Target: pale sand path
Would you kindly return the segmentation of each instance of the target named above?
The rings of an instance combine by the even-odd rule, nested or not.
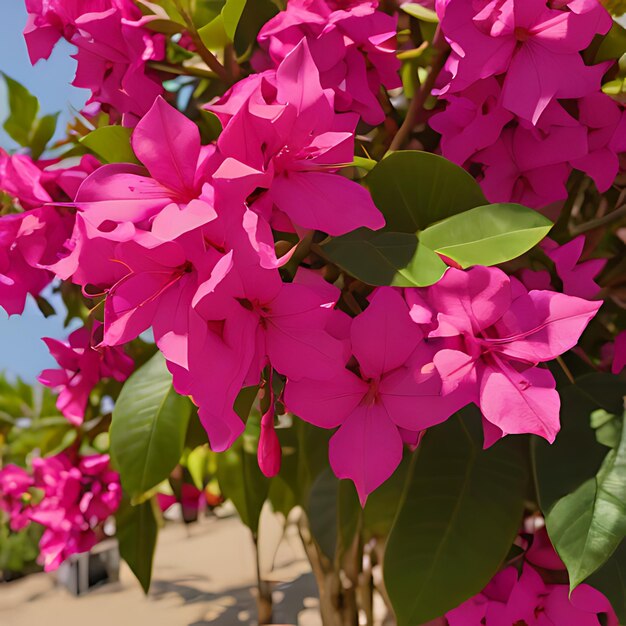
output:
[[[62,588],[55,587],[54,578],[45,574],[38,574],[0,587],[0,626],[233,626],[254,624],[255,606],[253,587],[255,580],[254,554],[249,532],[235,516],[220,519],[212,518],[186,527],[181,524],[169,523],[160,533],[156,555],[153,582],[149,597],[145,597],[126,565],[122,564],[120,582],[97,589],[80,598],[75,598]],[[276,581],[274,596],[275,606],[274,619],[275,623],[303,626],[321,626],[315,608],[317,604],[315,584],[298,538],[290,533],[280,544],[271,578]],[[277,544],[282,530],[273,515],[265,515],[262,521],[267,554],[263,554],[264,569],[269,570],[273,542]]]

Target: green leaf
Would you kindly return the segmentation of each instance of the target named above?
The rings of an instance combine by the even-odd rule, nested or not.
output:
[[[25,87],[2,72],[8,91],[9,116],[5,121],[3,127],[10,137],[22,146],[26,147],[30,146],[31,131],[39,109],[39,103],[36,97],[31,94]]]
[[[194,484],[199,490],[203,490],[207,481],[205,480],[208,476],[208,468],[211,457],[213,453],[207,446],[200,446],[190,452],[187,457],[186,466],[192,479]]]
[[[158,527],[154,509],[154,503],[151,499],[137,506],[131,506],[128,501],[123,502],[116,516],[116,524],[120,555],[128,565],[140,583],[145,593],[149,591],[152,574],[153,559],[158,532]]]
[[[219,15],[197,31],[201,39],[207,48],[213,50],[224,47],[234,42],[236,30],[243,13],[246,4],[246,0],[227,0]]]
[[[173,389],[171,376],[161,353],[157,353],[128,379],[124,385],[114,408],[111,427],[111,453],[120,473],[122,484],[126,492],[135,500],[166,479],[179,461],[182,454],[191,407],[188,399],[177,394]]]
[[[621,441],[617,448],[609,452],[596,477],[589,480],[572,493],[567,495],[556,503],[546,518],[546,525],[553,544],[568,570],[572,590],[606,562],[626,535],[626,429],[622,429]]]
[[[106,126],[98,128],[79,140],[82,144],[107,163],[139,163],[135,155],[131,146],[130,140],[132,129],[116,125],[112,126]]]
[[[360,229],[346,235],[335,238],[323,245],[324,254],[334,263],[353,276],[372,286],[422,287],[434,284],[443,276],[447,265],[429,248],[419,243],[416,234],[389,232],[376,233],[367,229]]]
[[[263,26],[279,12],[278,6],[271,0],[252,0],[246,4],[238,24],[234,41],[236,50],[239,55],[243,54],[254,46],[259,32]]]
[[[337,543],[338,521],[338,503],[339,481],[329,467],[318,475],[311,488],[306,508],[307,515],[311,532],[321,550],[330,561],[334,560]]]
[[[257,450],[260,433],[260,415],[254,410],[249,416],[243,436],[236,441],[231,448],[217,455],[217,477],[221,491],[234,505],[242,521],[256,537],[258,528],[261,511],[269,491],[269,481],[262,473],[258,466],[257,457]]]
[[[386,218],[386,230],[398,232],[414,233],[437,221],[475,207],[483,205],[487,202],[479,185],[471,175],[460,167],[442,157],[430,153],[417,151],[398,151],[390,154],[379,162],[366,178],[366,183],[370,190],[374,202]]]
[[[30,139],[31,156],[36,161],[44,151],[48,143],[54,135],[56,129],[59,113],[44,116],[39,119]]]
[[[408,14],[420,20],[431,23],[438,23],[439,19],[436,12],[429,9],[419,4],[411,3],[402,4],[400,8]]]
[[[542,438],[537,437],[533,438],[532,447],[536,483],[541,509],[546,515],[556,501],[577,488],[584,482],[596,474],[606,455],[606,449],[596,441],[594,432],[590,425],[590,414],[598,408],[597,403],[584,392],[580,385],[573,385],[560,390],[561,404],[561,429],[554,443],[550,444]]]
[[[527,475],[519,438],[508,438],[483,451],[480,417],[476,410],[465,409],[458,417],[428,431],[414,455],[402,501],[387,543],[384,564],[385,585],[396,614],[398,626],[413,626],[435,619],[482,590],[502,564],[517,534],[523,514]]]
[[[457,215],[448,218],[429,227],[420,233],[420,242],[440,254],[452,259],[465,268],[475,265],[495,265],[518,257],[539,243],[548,233],[554,224],[535,210],[516,204],[494,204],[474,208]]]
[[[595,63],[598,63],[609,60],[617,61],[626,51],[626,29],[616,21],[613,21],[612,27],[608,34],[603,39],[596,54]]]

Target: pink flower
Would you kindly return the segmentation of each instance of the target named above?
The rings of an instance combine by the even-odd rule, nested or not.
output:
[[[13,197],[24,210],[37,208],[51,201],[50,193],[44,186],[44,176],[42,170],[28,156],[18,154],[10,155],[0,148],[0,190]]]
[[[319,70],[322,88],[333,90],[335,95],[334,105],[338,111],[352,111],[358,113],[367,124],[376,125],[384,121],[384,114],[377,97],[382,85],[390,89],[401,87],[398,71],[401,66],[395,55],[395,44],[397,17],[392,17],[376,9],[377,1],[356,0],[328,2],[324,0],[290,0],[286,10],[279,13],[262,28],[258,37],[259,44],[269,55],[269,63],[258,57],[256,64],[256,69],[266,69],[270,66],[278,66],[303,38],[307,41],[314,61]]]
[[[355,483],[362,505],[370,493],[391,476],[402,459],[403,439],[401,430],[420,431],[443,421],[468,401],[464,399],[441,398],[441,383],[432,365],[432,355],[418,349],[423,336],[418,326],[411,320],[408,309],[401,296],[389,287],[376,290],[368,308],[353,320],[350,332],[352,351],[356,360],[351,368],[337,371],[331,379],[322,383],[312,377],[288,380],[285,391],[285,403],[288,409],[301,418],[321,428],[339,428],[331,439],[329,453],[332,469],[339,478],[349,478]]]
[[[51,338],[43,339],[61,369],[48,369],[43,371],[38,378],[39,382],[58,391],[57,407],[72,424],[78,425],[82,423],[91,391],[103,378],[111,378],[121,382],[129,376],[134,366],[133,360],[117,347],[103,347],[97,350],[92,347],[92,334],[85,326],[71,333],[67,344]]]
[[[54,275],[46,268],[57,261],[64,251],[64,245],[70,235],[73,221],[71,216],[62,210],[58,210],[50,206],[46,206],[20,214],[9,214],[0,218],[0,304],[8,314],[19,314],[23,311],[27,294],[37,296],[52,279]]]
[[[587,47],[596,34],[606,34],[612,25],[611,16],[595,1],[562,3],[563,10],[549,8],[544,0],[492,0],[488,2],[474,3],[463,0],[450,0],[447,4],[441,26],[453,50],[447,69],[452,78],[440,93],[457,93],[478,80],[504,74],[502,100],[503,106],[520,117],[535,124],[548,104],[556,98],[581,98],[599,90],[601,77],[607,68],[607,63],[589,67],[585,65],[579,52]]]
[[[552,442],[559,428],[559,399],[554,379],[549,371],[535,366],[540,363],[552,360],[574,346],[585,328],[602,304],[548,291],[528,291],[515,279],[511,279],[497,268],[474,267],[466,272],[450,268],[439,283],[423,291],[424,296],[437,315],[438,326],[428,336],[441,342],[433,361],[443,381],[443,394],[456,389],[460,383],[474,385],[478,402],[484,417],[495,430],[487,424],[486,446],[500,435],[512,433],[534,433]]]
[[[592,259],[579,263],[585,244],[585,235],[581,235],[560,246],[550,239],[545,239],[541,244],[547,256],[554,262],[557,273],[563,284],[563,292],[569,295],[590,299],[597,297],[602,288],[593,280],[602,270],[606,264],[607,259]]]
[[[618,622],[614,612],[608,601],[600,592],[585,584],[576,588],[570,598],[567,584],[545,584],[536,570],[528,564],[524,564],[520,578],[515,567],[509,567],[498,573],[481,593],[446,614],[449,626],[468,626],[472,624],[483,624],[487,626],[501,626],[522,623],[526,626],[561,626],[567,624],[582,626],[599,626],[606,622],[600,621],[600,615],[606,617],[608,626],[617,626]]]
[[[363,187],[335,173],[339,164],[350,162],[353,158],[356,117],[352,115],[335,115],[331,99],[318,82],[318,73],[305,40],[295,47],[280,65],[275,76],[276,85],[275,102],[264,101],[263,94],[273,95],[270,85],[255,81],[255,90],[248,94],[239,112],[229,120],[218,142],[218,147],[225,160],[215,174],[216,179],[232,182],[250,179],[249,192],[257,188],[268,189],[249,206],[258,216],[247,214],[244,226],[249,232],[253,246],[260,251],[262,266],[269,268],[277,266],[268,223],[280,230],[316,229],[338,236],[362,226],[377,229],[384,225],[384,219]]]
[[[26,527],[29,522],[29,508],[30,498],[25,498],[33,484],[33,480],[26,470],[15,465],[10,464],[0,469],[0,511],[4,511],[8,517],[10,528],[16,532]]]
[[[87,551],[97,543],[98,537],[95,531],[107,518],[115,513],[121,501],[122,495],[118,474],[109,469],[109,456],[103,455],[76,457],[67,452],[51,457],[34,459],[33,464],[34,486],[43,491],[43,498],[30,513],[31,520],[44,526],[45,530],[40,542],[40,560],[46,571],[52,571],[73,554]]]

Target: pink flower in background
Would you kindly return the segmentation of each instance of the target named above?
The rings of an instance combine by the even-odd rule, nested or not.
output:
[[[44,337],[44,341],[61,369],[48,369],[43,371],[38,378],[39,382],[59,392],[57,407],[72,424],[79,425],[83,422],[85,411],[91,391],[102,379],[109,378],[122,382],[130,375],[134,366],[133,360],[118,347],[102,347],[96,350],[92,345],[92,332],[83,327],[71,333],[67,343]]]
[[[601,77],[608,67],[606,63],[590,67],[585,65],[579,52],[587,47],[596,34],[606,34],[613,24],[610,15],[594,1],[597,9],[590,18],[590,14],[549,8],[544,0],[494,0],[490,2],[472,3],[465,0],[450,0],[447,4],[441,27],[454,52],[447,66],[452,79],[441,89],[442,94],[462,91],[478,80],[504,74],[502,98],[503,106],[520,117],[535,124],[548,104],[556,98],[581,98],[599,90]]]
[[[355,372],[344,368],[323,384],[313,377],[288,380],[285,391],[285,406],[299,417],[321,428],[339,428],[330,441],[329,457],[334,472],[340,478],[349,478],[354,482],[362,504],[370,493],[391,476],[402,459],[403,439],[400,430],[419,431],[441,422],[468,401],[462,397],[455,407],[440,396],[440,389],[432,387],[432,378],[437,383],[437,374],[433,367],[414,357],[423,336],[421,330],[410,318],[408,309],[401,296],[390,288],[382,288],[376,291],[368,308],[352,322],[350,333],[352,351],[356,359]]]
[[[366,123],[374,125],[381,123],[385,116],[377,97],[382,86],[391,89],[402,86],[399,76],[400,63],[395,55],[397,18],[376,10],[377,2],[370,1],[328,2],[324,0],[289,0],[286,11],[281,11],[262,28],[258,36],[258,42],[269,58],[258,56],[255,63],[257,71],[278,66],[303,38],[307,41],[324,89],[332,89],[335,95],[334,104],[337,111],[352,111],[358,113]]]
[[[496,428],[485,441],[488,445],[499,429],[502,435],[531,432],[553,442],[559,427],[559,397],[554,379],[549,370],[536,367],[540,363],[550,361],[573,347],[601,304],[549,291],[527,291],[516,279],[507,277],[500,269],[476,267],[464,272],[450,268],[440,282],[424,291],[424,296],[437,315],[438,326],[428,336],[439,341],[433,362],[443,381],[443,394],[453,391],[461,384],[475,384],[479,398],[478,403],[485,419]]]
[[[70,235],[73,222],[71,215],[49,206],[45,206],[38,209],[19,214],[4,215],[0,220],[0,305],[9,315],[23,313],[27,295],[37,296],[51,281],[54,275],[47,268],[61,257],[64,250],[64,245]]]
[[[563,292],[569,295],[590,299],[597,297],[602,288],[593,280],[602,270],[606,264],[607,259],[591,259],[583,262],[579,262],[585,245],[585,235],[581,235],[560,246],[550,239],[545,239],[541,245],[548,257],[554,262],[557,274],[563,283]]]
[[[162,93],[162,86],[153,79],[146,70],[146,61],[164,58],[165,42],[163,36],[143,29],[142,13],[132,0],[27,0],[26,5],[29,16],[24,35],[32,63],[48,58],[58,40],[62,37],[76,46],[78,50],[74,57],[77,61],[77,70],[73,85],[92,90],[91,103],[103,105],[107,112],[122,116],[126,125],[133,125],[150,107],[157,96]]]
[[[121,501],[122,493],[118,474],[109,469],[109,455],[99,455],[75,457],[65,452],[53,457],[39,458],[33,461],[34,486],[43,491],[43,499],[31,510],[30,519],[45,528],[40,544],[40,560],[46,572],[54,570],[66,559],[73,554],[87,551],[98,542],[97,529],[107,518],[115,513]]]
[[[26,527],[30,521],[29,516],[29,511],[30,497],[27,497],[29,490],[33,485],[33,480],[26,470],[15,465],[10,464],[0,469],[0,511],[4,511],[8,518],[10,527],[14,531],[19,531]]]
[[[551,544],[544,527],[533,534],[530,547],[523,556],[524,560],[520,575],[516,566],[508,566],[496,574],[483,591],[446,614],[447,626],[472,626],[480,624],[484,626],[505,626],[521,624],[525,626],[602,626],[618,626],[618,620],[607,598],[601,593],[587,584],[580,585],[570,594],[568,585],[545,582],[540,574],[540,570],[566,570]]]

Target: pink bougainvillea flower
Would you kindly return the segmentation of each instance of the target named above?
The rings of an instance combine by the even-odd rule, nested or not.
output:
[[[613,24],[610,15],[600,7],[592,13],[585,11],[575,3],[570,3],[579,13],[564,6],[563,10],[547,7],[545,0],[493,0],[489,2],[473,3],[462,0],[450,0],[445,7],[445,15],[441,23],[443,31],[454,52],[446,67],[453,79],[442,89],[441,93],[462,91],[478,80],[504,74],[502,101],[503,106],[522,118],[535,124],[548,104],[556,98],[581,98],[599,90],[601,77],[608,67],[607,63],[586,67],[579,52],[587,47],[596,34],[606,34]]]
[[[579,122],[588,130],[588,151],[586,155],[571,160],[572,166],[588,174],[594,181],[599,191],[603,193],[607,191],[613,183],[619,170],[619,154],[626,151],[626,112],[618,104],[605,94],[598,92],[577,100]]]
[[[73,554],[87,551],[97,543],[98,537],[95,531],[107,518],[115,513],[121,501],[122,493],[118,473],[109,470],[109,455],[99,455],[76,457],[65,452],[53,457],[38,458],[33,461],[34,486],[43,492],[43,499],[30,511],[30,519],[46,528],[39,544],[40,552],[39,561],[43,564],[45,571],[52,571]]]
[[[164,55],[164,41],[161,35],[156,35],[122,18],[120,12],[114,8],[100,13],[83,15],[75,21],[78,31],[71,41],[79,49],[74,56],[77,62],[77,72],[73,82],[74,86],[91,90],[92,96],[90,102],[98,102],[108,110],[122,114],[125,125],[132,125],[148,111],[154,101],[162,92],[162,86],[151,78],[145,66],[148,60],[162,59]]]
[[[542,118],[538,128],[528,128],[521,125],[504,129],[495,143],[474,155],[473,160],[484,165],[480,184],[489,202],[517,202],[535,208],[540,208],[557,201],[567,198],[566,184],[572,169],[570,161],[588,153],[586,130],[565,112],[560,105],[553,103]]]
[[[70,334],[67,344],[52,338],[43,339],[61,369],[48,369],[43,371],[38,378],[39,382],[58,391],[57,407],[71,423],[77,425],[82,424],[90,393],[103,378],[111,378],[121,382],[129,376],[134,366],[133,360],[117,347],[103,347],[97,350],[92,347],[92,333],[84,326]]]
[[[563,284],[563,292],[569,295],[590,299],[597,297],[602,288],[593,280],[602,270],[606,264],[607,259],[592,259],[579,263],[585,244],[585,235],[581,235],[560,246],[550,239],[544,240],[541,245],[548,257],[554,262],[557,273]]]
[[[26,209],[34,209],[51,202],[52,198],[43,183],[44,176],[42,171],[28,156],[18,154],[10,155],[0,148],[0,190],[8,194],[18,201],[21,208]]]
[[[369,124],[376,125],[381,123],[385,116],[377,97],[382,85],[390,89],[402,86],[398,75],[400,64],[395,54],[397,19],[377,10],[377,2],[363,1],[290,0],[286,10],[280,12],[261,29],[258,38],[259,45],[267,52],[269,59],[257,57],[255,65],[258,70],[278,66],[303,39],[307,42],[319,72],[322,86],[326,89],[332,89],[335,95],[334,104],[338,111],[352,111],[357,113]]]
[[[340,235],[360,227],[381,228],[385,221],[362,186],[335,173],[339,165],[353,160],[355,116],[334,114],[332,100],[319,83],[317,70],[305,41],[301,41],[280,65],[276,73],[276,102],[262,102],[263,85],[258,83],[257,89],[227,124],[218,141],[219,150],[226,159],[215,174],[215,179],[235,181],[243,177],[252,177],[249,192],[258,187],[266,189],[249,207],[261,217],[250,226],[252,244],[258,249],[259,225],[271,223],[280,230],[293,230],[294,226],[303,229],[317,229],[333,235]],[[267,259],[262,255],[262,264],[268,268],[274,266],[271,256]],[[262,238],[262,243],[273,249],[273,243]]]
[[[57,261],[64,251],[64,245],[71,233],[73,219],[65,212],[49,206],[45,206],[38,209],[19,214],[4,215],[0,220],[0,305],[9,314],[19,314],[23,311],[27,294],[37,296],[45,286],[49,284],[53,277],[53,273],[46,268]]]
[[[553,359],[575,346],[584,329],[600,307],[600,303],[548,291],[526,291],[522,284],[495,268],[477,267],[465,271],[450,268],[440,282],[424,291],[426,299],[437,314],[438,327],[429,333],[429,337],[443,341],[434,357],[434,363],[443,381],[443,394],[454,389],[461,383],[476,385],[479,397],[478,403],[485,419],[504,434],[534,433],[552,442],[559,429],[559,398],[552,373],[535,365]]]
[[[8,518],[9,524],[11,529],[16,532],[26,527],[30,521],[29,516],[29,509],[30,499],[28,496],[28,491],[33,484],[33,480],[26,470],[15,465],[10,464],[0,469],[0,511],[4,511]]]
[[[567,624],[579,626],[599,626],[606,623],[610,626],[617,626],[618,622],[614,612],[606,598],[599,592],[588,585],[584,584],[576,588],[570,598],[568,585],[560,584],[545,584],[536,569],[525,563],[520,577],[514,567],[508,567],[497,574],[482,592],[446,614],[449,626],[467,626],[480,623],[486,626],[507,626],[511,624],[523,624],[527,626],[559,626]],[[604,618],[606,622],[600,620],[600,615]]]
[[[31,62],[33,64],[42,59],[47,59],[60,38],[70,40],[77,30],[76,22],[79,17],[86,14],[99,13],[114,8],[118,9],[121,13],[121,17],[128,19],[136,19],[142,16],[136,5],[130,0],[26,0],[25,3],[28,14],[28,20],[24,33]]]
[[[445,110],[431,117],[429,121],[430,126],[442,135],[441,148],[443,156],[461,165],[477,152],[496,143],[503,129],[515,116],[499,104],[501,89],[495,77],[478,81],[459,94],[451,94],[446,97],[448,103]]]
[[[213,146],[201,147],[198,126],[159,97],[137,125],[132,136],[132,147],[146,168],[128,164],[112,164],[101,167],[85,180],[78,192],[75,202],[84,219],[101,233],[101,237],[116,241],[136,240],[146,246],[154,246],[173,239],[216,218],[216,213],[212,206],[212,190],[206,185],[215,166]],[[204,187],[207,195],[201,199]]]
[[[270,478],[277,475],[280,471],[282,456],[281,445],[275,430],[275,400],[272,385],[272,378],[270,374],[265,393],[269,393],[269,406],[266,412],[262,415],[260,425],[261,429],[257,451],[257,458],[259,467],[264,475]]]
[[[285,403],[289,410],[303,419],[322,428],[340,428],[331,438],[329,454],[332,469],[339,478],[349,478],[355,483],[362,505],[370,493],[392,475],[402,458],[403,439],[400,430],[419,431],[443,421],[466,401],[453,408],[439,396],[441,383],[434,368],[415,356],[423,336],[419,327],[411,320],[407,306],[400,295],[390,288],[377,289],[368,308],[353,320],[351,331],[352,351],[358,364],[354,371],[343,369],[322,384],[313,377],[296,380],[288,379],[285,391]]]

